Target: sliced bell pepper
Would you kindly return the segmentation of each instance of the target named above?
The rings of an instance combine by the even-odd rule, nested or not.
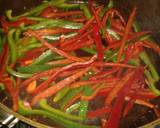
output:
[[[76,109],[77,111],[80,106],[81,104],[82,103],[78,102],[72,105],[66,109],[66,113],[71,113],[75,111]]]
[[[66,97],[67,93],[71,90],[70,89],[68,86],[64,88],[58,92],[55,96],[53,100],[55,102],[57,102],[65,97]]]
[[[39,64],[37,65],[31,65],[20,67],[17,68],[18,72],[23,73],[25,73],[32,74],[41,72],[52,69],[55,67],[53,65],[45,64],[41,65]]]
[[[82,100],[81,103],[79,110],[79,116],[85,119],[86,119],[86,117],[88,109],[89,101],[87,100]],[[85,86],[83,91],[84,95],[84,96],[88,96],[92,94],[93,92],[92,88],[88,86]]]
[[[92,17],[91,13],[88,7],[86,6],[88,5],[82,4],[84,5],[80,5],[80,9],[84,11],[83,12],[86,18],[89,19]]]
[[[100,34],[99,30],[100,32],[100,30],[97,24],[95,24],[93,30],[93,37],[96,44],[98,56],[98,60],[101,61],[103,61],[104,54],[103,51],[103,46]]]
[[[74,74],[71,76],[70,76],[59,82],[55,85],[50,87],[36,95],[32,100],[32,103],[30,104],[35,105],[40,99],[48,97],[55,94],[55,92],[56,94],[58,90],[59,91],[65,87],[73,82],[77,79],[83,76],[90,68],[89,66],[88,68],[86,68],[79,72]]]
[[[110,128],[118,128],[119,123],[122,111],[123,105],[125,101],[125,97],[129,92],[131,88],[133,83],[137,80],[141,80],[143,76],[144,69],[142,68],[137,68],[127,81],[123,84],[125,84],[118,93],[117,97],[118,97],[115,102],[112,109],[108,120],[105,125],[105,127]]]
[[[12,17],[12,10],[10,10],[6,11],[7,18],[12,21],[14,21],[21,17],[27,16],[35,14],[39,14],[42,10],[49,6],[56,6],[56,5],[64,3],[64,0],[57,0],[55,1],[56,0],[48,2],[42,4],[27,12],[25,12],[25,13],[18,16]]]
[[[45,110],[54,114],[56,114],[64,118],[75,121],[84,121],[82,120],[84,119],[79,116],[74,115],[65,113],[60,110],[54,108],[47,104],[47,103],[46,99],[41,99],[43,100],[40,100],[39,104],[41,108]]]
[[[55,20],[44,18],[39,18],[35,19],[35,21],[37,20],[41,20],[40,21],[38,24],[27,26],[21,29],[25,30],[32,29],[32,30],[36,30],[46,28],[50,28],[57,27],[69,29],[79,29],[84,25],[81,23],[77,23],[70,21],[59,19],[53,19]],[[28,19],[32,19],[34,18],[30,18]]]
[[[13,35],[15,31],[15,29],[13,29],[9,31],[7,37],[10,51],[10,58],[11,64],[14,64],[17,58],[17,49],[16,51],[17,48],[14,40]]]
[[[18,112],[23,115],[27,116],[34,115],[44,116],[54,121],[56,121],[54,122],[66,128],[76,128],[74,127],[79,128],[99,128],[96,126],[90,126],[77,123],[66,119],[56,114],[53,114],[47,111],[39,109],[30,109],[25,106],[24,105],[22,101],[19,101],[19,107]]]
[[[83,89],[83,87],[78,87],[80,88],[70,89],[70,90],[62,100],[60,101],[61,109],[65,109],[64,108],[73,97],[74,99],[74,96],[80,93]]]
[[[6,69],[7,65],[8,57],[9,53],[8,55],[9,51],[8,44],[6,43],[5,42],[4,47],[2,53],[0,55],[0,78],[2,78]]]
[[[122,43],[120,47],[120,48],[117,58],[117,62],[120,62],[121,58],[124,48],[125,45],[127,40],[128,34],[130,32],[132,25],[136,12],[136,8],[135,7],[129,17],[129,19],[126,26],[125,31],[125,33],[121,41]]]

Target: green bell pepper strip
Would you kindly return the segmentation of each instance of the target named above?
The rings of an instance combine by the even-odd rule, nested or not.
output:
[[[112,50],[107,50],[109,51],[105,51],[104,54],[104,59],[105,61],[109,61],[116,62],[118,51],[113,52]],[[81,50],[90,54],[94,54],[93,55],[98,53],[95,51],[97,50],[86,47],[83,47],[85,48],[81,48]],[[123,60],[124,56],[124,54],[122,57]]]
[[[33,20],[39,22],[45,21],[48,20],[46,21],[50,20],[52,20],[47,18],[36,16],[29,16],[27,17],[29,20]]]
[[[151,74],[148,70],[144,70],[146,71],[144,73],[147,78],[148,81],[146,81],[150,89],[158,96],[160,95],[160,90],[156,88],[155,84],[156,82],[153,78]]]
[[[64,58],[54,53],[50,50],[46,50],[48,51],[43,52],[40,56],[33,61],[31,65],[43,64],[48,62],[52,60],[59,59],[60,59]]]
[[[137,21],[135,20],[133,23],[133,27],[135,32],[139,32],[141,29]],[[150,38],[153,38],[149,35],[145,35],[141,37],[140,40],[140,41],[147,40],[145,39],[153,40]]]
[[[157,81],[159,80],[159,75],[156,70],[154,66],[151,62],[146,52],[141,52],[140,54],[140,58],[148,67],[154,80]]]
[[[11,75],[15,76],[16,77],[23,78],[27,78],[32,77],[33,74],[29,74],[17,72],[12,69],[9,67],[7,67],[7,72]]]
[[[79,108],[81,104],[81,102],[78,102],[72,105],[66,109],[66,113],[71,113]]]
[[[16,53],[18,54],[17,57],[18,58],[20,58],[24,56],[26,52],[35,48],[38,48],[42,46],[43,45],[37,42],[34,43],[30,44],[29,44],[25,46],[19,46],[17,49],[18,52]]]
[[[81,100],[81,104],[79,110],[79,116],[84,118],[85,119],[86,118],[86,114],[88,110],[88,106],[89,102],[87,100],[83,100],[82,102]],[[93,92],[94,91],[90,88],[92,87],[86,86],[84,88],[83,94],[86,96],[88,96],[92,94]]]
[[[63,3],[58,5],[55,7],[62,9],[68,10],[75,9],[79,9],[80,8],[80,4],[71,4],[67,3]]]
[[[21,30],[19,29],[17,29],[15,33],[15,39],[16,43],[20,40]]]
[[[140,60],[138,59],[130,59],[128,62],[129,65],[139,66],[140,64]]]
[[[33,37],[28,37],[27,43],[25,38],[20,38],[16,43],[18,47],[25,46],[25,47],[29,44],[38,43],[40,41],[37,41],[37,39]]]
[[[104,16],[105,12],[109,10],[111,8],[113,8],[114,4],[113,0],[109,0],[109,2],[103,9],[100,13],[99,16],[102,17]]]
[[[144,51],[140,54],[140,58],[148,67],[154,80],[157,81],[159,80],[159,75],[154,66],[151,62],[146,52]],[[140,31],[140,27],[137,21],[134,21],[133,23],[133,27],[136,32]],[[150,38],[149,39],[150,41]]]
[[[0,55],[3,50],[4,42],[1,35],[0,36]]]
[[[53,101],[56,102],[57,102],[63,98],[64,98],[65,95],[69,92],[70,88],[68,86],[64,88],[57,93],[54,97]]]
[[[139,32],[141,29],[137,21],[135,20],[133,23],[133,27],[135,32]]]
[[[160,90],[156,88],[156,85],[155,85],[157,81],[153,78],[152,73],[152,72],[148,71],[151,70],[153,67],[153,73],[155,72],[155,69],[153,65],[150,61],[148,57],[149,56],[145,56],[148,55],[144,52],[143,51],[141,56],[140,54],[141,57],[140,58],[144,61],[146,62],[144,62],[147,66],[150,65],[151,69],[145,69],[144,74],[146,77],[146,82],[149,87],[151,90],[152,91],[157,95],[159,96],[160,94]],[[130,59],[128,63],[133,65],[138,66],[140,65],[140,61],[138,58],[137,60],[133,59],[131,61]],[[157,75],[159,74],[155,73],[157,77]]]
[[[42,44],[38,42],[34,42],[36,43],[29,43],[26,45],[22,45],[18,46],[17,50],[18,48],[18,52],[21,52],[19,53],[24,52],[25,52],[30,50],[34,48],[37,48],[42,46]]]
[[[86,4],[82,4],[81,6],[80,4],[80,9],[83,11],[84,15],[87,19],[90,19],[92,16],[90,11],[87,5]]]
[[[45,28],[59,27],[63,28],[74,29],[78,29],[82,28],[83,24],[82,23],[78,23],[66,20],[58,19],[54,19],[40,18],[38,19],[37,17],[37,20],[41,20],[40,22],[34,25],[26,26],[23,27],[22,30],[26,30],[30,29],[35,30]],[[45,19],[47,20],[42,20]]]
[[[94,43],[91,47],[85,47],[81,48],[81,50],[88,53],[93,55],[97,54],[96,47]]]
[[[60,100],[61,109],[64,109],[64,107],[66,104],[66,102],[67,104],[69,100],[70,101],[76,94],[80,93],[83,89],[83,87],[78,87],[80,88],[71,89],[61,101]]]
[[[40,64],[42,65],[31,65],[20,67],[17,68],[18,72],[31,74],[41,72],[54,68],[54,66],[53,65],[43,64],[44,65]]]
[[[0,83],[0,91],[6,90],[5,89],[5,87],[3,83]]]
[[[118,40],[120,40],[120,36],[114,31],[108,28],[105,30],[112,36]]]
[[[54,122],[66,128],[99,128],[96,126],[90,126],[77,123],[66,119],[56,114],[54,114],[50,112],[44,110],[38,109],[30,109],[24,106],[22,101],[19,101],[19,107],[18,112],[23,115],[26,116],[38,115],[41,116],[48,118],[54,121],[56,121]]]
[[[47,104],[47,100],[45,99],[41,99],[43,100],[40,100],[39,104],[41,108],[47,111],[52,113],[53,114],[59,115],[60,116],[66,119],[76,121],[83,121],[83,118],[80,117],[75,115],[68,114],[59,110],[52,107]]]
[[[3,33],[3,29],[1,27],[0,29],[0,33]]]
[[[43,38],[50,42],[54,41],[59,40],[61,35],[45,35],[47,36],[43,36]],[[64,37],[64,39],[70,38],[76,36],[78,34],[76,33],[68,33],[70,34],[65,34]]]
[[[15,62],[17,58],[17,50],[14,38],[13,37],[14,32],[15,34],[15,29],[11,29],[8,33],[7,38],[9,46],[10,52],[10,59],[11,63],[15,63]]]
[[[37,15],[38,14],[44,9],[49,6],[56,6],[60,4],[64,3],[64,0],[52,0],[52,1],[40,4],[40,5],[30,10],[31,11],[25,12],[25,13],[18,16],[12,17],[12,10],[10,10],[6,11],[6,15],[9,20],[14,21],[21,17],[27,16],[35,14]]]

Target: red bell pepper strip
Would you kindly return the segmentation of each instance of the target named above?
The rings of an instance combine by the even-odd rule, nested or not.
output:
[[[157,53],[160,55],[160,46],[159,46],[156,44],[152,42],[147,40],[148,41],[143,41],[142,44],[144,46],[152,49]]]
[[[141,105],[148,107],[152,109],[156,108],[154,107],[156,106],[148,101],[139,99],[136,99],[135,103]]]
[[[128,41],[135,40],[138,38],[140,38],[142,36],[146,35],[150,33],[150,31],[141,31],[143,32],[138,32],[132,33],[128,35],[128,40],[127,38]]]
[[[62,18],[67,16],[78,15],[83,15],[83,12],[81,11],[69,11],[65,12],[50,12],[44,15],[43,13],[43,17],[50,18]]]
[[[99,13],[96,12],[94,8],[92,0],[88,0],[89,5],[90,9],[92,12],[96,20],[97,24],[100,30],[102,27],[102,25],[101,20],[99,16]]]
[[[59,74],[63,72],[73,68],[74,69],[77,67],[81,67],[88,66],[94,62],[97,57],[95,56],[94,55],[91,59],[85,62],[77,62],[66,66],[61,68],[55,72],[52,73],[49,79],[40,84],[32,93],[33,95],[37,94],[48,87],[49,84],[57,78]]]
[[[50,13],[57,12],[59,10],[53,7],[48,6],[50,7],[45,8],[40,14],[41,17],[45,17]]]
[[[18,109],[18,98],[19,90],[19,86],[20,85],[16,85],[16,88],[14,88],[13,81],[9,78],[8,77],[0,81],[3,83],[4,83],[5,87],[8,92],[8,93],[11,97],[13,104],[12,106],[14,111],[17,111]],[[19,84],[19,82],[17,83]]]
[[[83,76],[90,68],[90,67],[84,69],[83,70],[77,73],[72,75],[73,76],[70,76],[59,82],[55,85],[50,87],[43,91],[38,94],[34,97],[33,98],[31,102],[32,105],[35,105],[40,99],[49,97],[53,95],[58,92],[58,91],[62,89],[66,86],[67,86],[73,82],[77,79]]]
[[[64,109],[65,110],[70,106],[77,100],[81,98],[80,97],[84,94],[81,92],[77,94],[65,104]]]
[[[122,33],[123,31],[124,33],[126,22],[124,26],[120,19],[113,19],[113,18],[109,20],[111,20],[110,24],[111,22],[111,28],[118,34]]]
[[[95,98],[100,90],[103,89],[105,84],[101,85],[98,85],[92,86],[92,88],[94,91],[91,95],[87,96],[85,96],[85,95],[81,97],[81,100],[91,100]],[[107,86],[108,86],[108,85],[107,84]],[[98,86],[98,87],[97,88],[97,86]]]
[[[136,8],[135,7],[129,17],[129,19],[126,26],[124,35],[121,41],[121,44],[119,52],[117,58],[117,62],[120,62],[122,54],[123,54],[124,49],[128,36],[129,33],[131,29],[132,25],[136,12]]]
[[[105,103],[105,104],[110,106],[112,101],[113,101],[113,100],[117,95],[118,92],[122,89],[124,85],[129,79],[132,75],[133,75],[134,71],[131,72],[129,69],[121,79],[121,81],[118,81],[115,85],[111,92],[110,92],[106,98]]]
[[[106,97],[110,92],[110,90],[111,92],[113,87],[108,87],[104,89],[102,89],[100,90],[97,95],[99,96]]]
[[[110,36],[108,32],[105,32],[105,39],[108,45],[112,44],[114,41],[114,40],[111,36],[111,34]]]
[[[9,48],[6,42],[4,45],[4,47],[2,53],[0,55],[0,80],[2,78],[6,69],[7,64],[7,60],[9,51]]]
[[[105,115],[105,114],[110,112],[111,110],[111,108],[110,108],[106,106],[107,107],[104,107],[94,110],[88,112],[87,115],[88,118],[94,118],[99,117]]]
[[[42,77],[50,76],[51,75],[57,72],[59,72],[57,71],[61,69],[59,68],[55,68],[44,72],[39,73],[34,75],[28,79],[24,80],[21,84],[21,87],[25,87],[29,85],[30,83],[39,79]],[[72,74],[78,71],[76,70],[77,71],[72,70],[74,71],[70,70],[72,71],[63,71],[63,74],[59,74],[60,77],[63,77],[69,75],[67,74]],[[37,89],[42,87],[38,87],[36,87],[38,88],[34,91],[36,92],[39,90]],[[41,86],[40,84],[39,86]],[[32,93],[34,93],[33,91]]]
[[[130,68],[135,68],[137,67],[132,65],[119,63],[107,62],[94,62],[93,65],[97,67],[117,67]]]
[[[129,110],[131,110],[134,105],[134,103],[135,103],[147,106],[147,107],[151,107],[152,109],[153,106],[147,102],[146,104],[146,99],[150,98],[149,99],[151,98],[152,99],[156,97],[152,95],[152,96],[147,95],[147,97],[143,95],[139,94],[138,95],[138,91],[143,91],[141,90],[136,90],[136,92],[135,92],[131,94],[132,93],[128,94],[131,95],[126,97],[128,98],[129,96],[129,100],[126,106],[125,107],[124,111],[123,112],[123,117],[124,117],[128,114]]]
[[[111,49],[115,49],[120,47],[121,46],[121,42],[120,41],[117,41],[113,42],[110,44],[105,48],[105,51],[107,51]]]
[[[16,82],[16,86],[14,90],[13,103],[14,103],[13,106],[13,110],[16,111],[18,110],[19,94],[20,90],[21,79],[19,78],[17,78]]]
[[[116,82],[119,80],[115,78],[104,78],[106,79],[92,80],[84,81],[76,82],[70,85],[70,88],[76,88],[82,86],[89,85],[91,85],[94,84],[92,85],[96,84],[101,83],[99,84],[103,83],[107,83],[110,84],[111,82],[111,84]]]
[[[25,61],[30,60],[34,60],[32,59],[36,58],[42,54],[42,52],[46,50],[48,48],[46,47],[43,46],[43,47],[36,48],[28,51],[26,52],[23,58],[18,58],[18,60],[16,60],[22,64],[24,64]]]
[[[72,41],[67,40],[69,41],[65,41],[61,43],[61,49],[64,50],[72,47],[70,47],[71,45],[73,47],[74,44],[74,47],[78,47],[76,46],[87,41],[88,40],[88,36],[87,38],[88,34],[84,34],[86,35],[82,35],[82,37],[78,36],[80,37],[77,36],[77,40],[76,41],[70,40]]]
[[[61,49],[65,48],[66,46],[70,46],[76,42],[80,40],[83,40],[88,37],[88,36],[92,31],[92,29],[86,32],[82,35],[80,35],[80,34],[72,38],[65,41],[61,44]]]
[[[86,20],[86,18],[82,18],[84,17],[80,18],[65,18],[65,20],[67,20],[77,22],[85,22]]]
[[[120,19],[120,22],[118,22],[118,28],[120,24],[121,27],[122,25],[126,25],[125,21],[119,12],[116,10],[115,9],[111,9],[105,13],[104,17],[103,17],[103,19],[102,19],[102,24],[104,28],[106,26],[106,22],[107,22],[109,16],[111,15],[111,16],[114,16],[113,14],[116,14],[119,18]],[[117,25],[117,23],[112,21],[112,19],[111,19],[111,25],[112,25],[112,22],[113,22],[113,24],[116,24]],[[117,21],[117,20],[116,20]],[[119,21],[119,20],[118,21]]]
[[[0,21],[4,32],[7,33],[9,28],[7,21],[6,22],[5,17],[0,17]]]
[[[30,30],[29,31],[25,33],[25,34],[29,36],[33,36],[39,40],[42,44],[50,49],[54,52],[60,55],[65,57],[74,61],[83,61],[85,60],[78,58],[80,57],[77,57],[70,55],[67,53],[63,51],[58,49],[55,47],[54,47],[42,38],[40,37],[42,36],[38,36],[34,31]]]
[[[114,68],[110,69],[106,71],[102,71],[95,75],[90,77],[89,80],[94,80],[105,77],[106,76],[110,75],[114,73],[119,69],[117,68]]]
[[[127,41],[129,41],[133,40],[137,38],[141,38],[140,37],[149,33],[149,31],[144,31],[146,32],[138,32],[129,34],[128,37]],[[115,49],[120,47],[122,43],[122,42],[118,40],[119,41],[113,41],[109,40],[108,42],[111,42],[109,44],[105,49],[106,51],[110,49]],[[117,33],[120,34],[122,36],[125,34],[123,33]],[[141,44],[142,45],[143,45],[143,43]],[[107,33],[106,32],[106,34],[107,34]],[[108,39],[107,38],[107,40],[108,40]],[[147,47],[147,46],[146,45],[146,47]],[[139,44],[139,45],[140,45],[140,44]]]
[[[134,105],[134,103],[137,97],[137,92],[138,94],[137,90],[138,91],[137,89],[135,92],[131,94],[129,98],[130,98],[124,109],[123,113],[123,117],[125,117],[132,108]],[[140,89],[139,91],[141,91]],[[127,96],[128,96],[128,95],[127,94]]]
[[[100,29],[97,24],[94,24],[93,33],[93,38],[96,44],[96,46],[98,54],[98,59],[101,63],[103,60],[104,55],[103,50],[103,46],[100,34]]]
[[[28,19],[26,18],[28,17],[22,17],[17,20],[18,21],[7,22],[9,27],[18,27],[23,23],[26,25],[34,24],[38,22]]]
[[[23,23],[26,25],[28,25],[33,24],[38,22],[28,19],[26,18],[28,17],[22,17],[17,20],[17,21],[8,22],[5,20],[6,19],[2,17],[1,20],[1,22],[5,32],[9,31],[8,30],[8,28],[13,27],[18,27]]]
[[[55,29],[51,28],[53,29],[45,29],[35,30],[33,31],[37,33],[35,34],[38,34],[40,36],[50,35],[57,34],[63,34],[61,33],[65,34],[64,33],[74,32],[78,31],[76,29],[72,29],[58,28],[53,28]]]
[[[81,34],[85,32],[89,27],[91,25],[95,18],[93,15],[92,18],[89,19],[81,29],[79,29],[78,33]],[[100,6],[96,11],[96,13],[99,13],[103,8],[103,6]]]
[[[56,69],[52,69],[44,72],[39,73],[34,75],[28,79],[24,80],[21,84],[21,87],[26,87],[27,86],[32,82],[41,78],[42,77],[49,76],[53,74],[54,73],[60,69],[58,68],[54,68]]]
[[[93,44],[94,41],[92,40],[80,40],[80,41],[73,44],[71,48],[71,45],[68,45],[68,47],[66,47],[62,50],[67,51],[72,51],[80,49],[80,48],[90,46],[92,44]]]
[[[126,83],[125,81],[125,84],[118,93],[118,94],[117,98],[118,97],[115,102],[111,111],[111,113],[109,117],[108,121],[105,125],[105,127],[110,128],[118,128],[119,123],[120,119],[123,106],[123,105],[125,101],[125,97],[129,92],[133,84],[134,83],[138,80],[141,80],[143,76],[144,69],[143,68],[139,68],[135,70],[127,81]]]
[[[156,95],[152,92],[149,91],[151,90],[145,91],[147,90],[143,90],[139,92],[137,92],[136,96],[137,98],[141,98],[144,97],[144,99],[152,99],[156,98]],[[131,91],[130,95],[129,93],[128,96],[129,98],[131,94],[132,95],[135,93]]]

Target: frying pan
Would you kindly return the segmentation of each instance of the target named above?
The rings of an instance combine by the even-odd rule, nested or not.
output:
[[[137,8],[137,14],[136,18],[138,21],[140,25],[142,30],[150,30],[153,37],[158,44],[160,44],[160,0],[133,0],[115,0],[115,5],[122,14],[122,15],[126,17],[126,20],[131,10],[135,5]],[[34,7],[42,2],[42,0],[0,0],[0,15],[4,15],[4,14],[7,9],[11,9],[13,10],[13,14],[16,15],[20,14]],[[8,107],[0,103],[0,109],[2,109],[6,112],[13,115],[22,121],[36,127],[48,128],[49,123],[44,123],[48,125],[43,125],[43,121],[42,120],[42,124],[35,121],[33,121],[14,112]],[[160,64],[160,60],[158,55],[154,54],[152,51],[148,51],[148,52],[150,55],[154,64],[155,64],[158,71],[159,72],[160,72],[160,68],[158,65]],[[133,126],[130,125],[130,122],[135,122],[132,120],[138,119],[134,113],[134,117],[131,118],[130,116],[124,121],[122,121],[121,127],[124,128],[129,128]],[[158,124],[160,124],[160,119],[155,119],[153,116],[149,118],[154,118],[150,120],[156,120],[150,123],[147,122],[145,123],[148,124],[141,127],[148,128],[146,127],[150,128],[154,127]],[[133,112],[142,111],[144,111],[142,112],[149,111],[144,107],[137,106],[133,111]],[[160,98],[159,97],[153,101],[154,103],[158,104],[158,102]],[[4,99],[4,95],[0,93],[0,101]],[[101,3],[107,2],[106,0],[102,0],[98,2],[103,2]],[[129,123],[123,123],[127,121]]]

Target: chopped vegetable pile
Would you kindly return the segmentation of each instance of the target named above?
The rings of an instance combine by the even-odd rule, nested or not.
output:
[[[78,3],[72,3],[61,0],[51,0],[40,5],[23,14],[16,16],[12,16],[12,10],[8,10],[5,16],[0,17],[1,26],[0,31],[0,90],[5,92],[11,98],[13,110],[27,117],[38,116],[52,120],[54,123],[66,128],[95,128],[99,127],[106,128],[118,128],[120,123],[121,119],[125,117],[134,106],[136,104],[152,108],[155,112],[159,111],[155,105],[149,101],[160,95],[160,90],[155,86],[159,79],[159,75],[155,67],[145,49],[152,49],[158,56],[160,53],[160,48],[150,37],[150,31],[140,31],[136,21],[136,7],[132,10],[127,21],[123,17],[118,10],[113,7],[115,1],[111,0],[105,5],[99,4],[91,0]],[[94,122],[97,118],[99,123]],[[93,103],[97,104],[93,108]],[[101,97],[101,101],[97,100]]]

